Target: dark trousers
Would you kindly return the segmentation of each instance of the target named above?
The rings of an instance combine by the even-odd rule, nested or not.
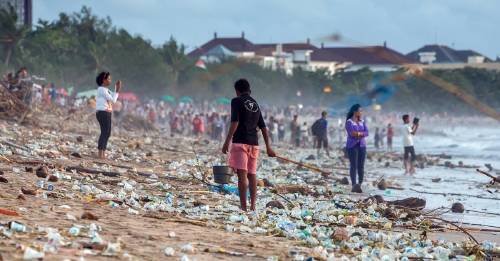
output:
[[[404,160],[406,160],[410,159],[412,162],[416,160],[416,156],[414,148],[414,146],[405,146],[404,149]]]
[[[328,139],[326,135],[324,136],[316,136],[315,139],[315,143],[316,141],[315,147],[318,149],[324,148],[327,149],[328,147]]]
[[[101,132],[99,137],[98,144],[98,150],[106,150],[107,146],[108,140],[111,134],[112,118],[112,114],[111,112],[103,111],[97,111],[96,116],[97,119],[99,123]]]
[[[362,184],[364,175],[364,166],[366,155],[366,147],[361,147],[359,143],[357,143],[354,147],[346,149],[349,157],[350,165],[350,173],[351,183],[354,187],[355,184]],[[358,181],[360,182],[356,182],[356,175],[357,173]]]

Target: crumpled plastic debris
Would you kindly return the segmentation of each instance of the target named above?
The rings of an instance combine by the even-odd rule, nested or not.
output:
[[[195,252],[195,250],[194,246],[190,243],[186,244],[181,247],[181,250],[182,252],[191,254]]]
[[[30,260],[39,259],[43,259],[45,255],[44,252],[38,251],[30,247],[27,247],[24,252],[23,257],[24,260]]]
[[[173,256],[175,255],[175,251],[174,248],[170,247],[166,247],[164,250],[164,254],[167,256]]]

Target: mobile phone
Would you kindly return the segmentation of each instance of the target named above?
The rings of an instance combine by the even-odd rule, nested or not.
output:
[[[419,118],[415,117],[413,121],[413,124],[418,124],[419,122]]]

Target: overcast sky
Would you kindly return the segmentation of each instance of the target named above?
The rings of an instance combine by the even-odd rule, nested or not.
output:
[[[493,58],[500,54],[500,0],[421,0],[417,1],[401,0],[210,0],[47,0],[34,0],[34,19],[55,20],[60,12],[72,12],[79,11],[83,5],[90,6],[95,14],[102,16],[110,16],[115,26],[124,28],[134,34],[139,34],[150,40],[155,44],[161,44],[172,35],[191,49],[202,44],[212,38],[215,31],[221,36],[239,36],[243,30],[247,38],[255,43],[304,41],[309,38],[318,45],[326,35],[338,32],[347,40],[340,43],[346,45],[381,45],[385,40],[389,46],[405,54],[427,44],[445,44],[458,49],[473,49]],[[325,45],[338,45],[339,43],[330,42]]]

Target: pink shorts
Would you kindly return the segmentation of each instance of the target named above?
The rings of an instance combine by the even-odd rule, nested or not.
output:
[[[256,174],[257,166],[257,162],[259,154],[259,146],[255,146],[246,144],[235,143],[231,145],[229,153],[228,161],[228,165],[235,170],[244,170],[251,174]]]

